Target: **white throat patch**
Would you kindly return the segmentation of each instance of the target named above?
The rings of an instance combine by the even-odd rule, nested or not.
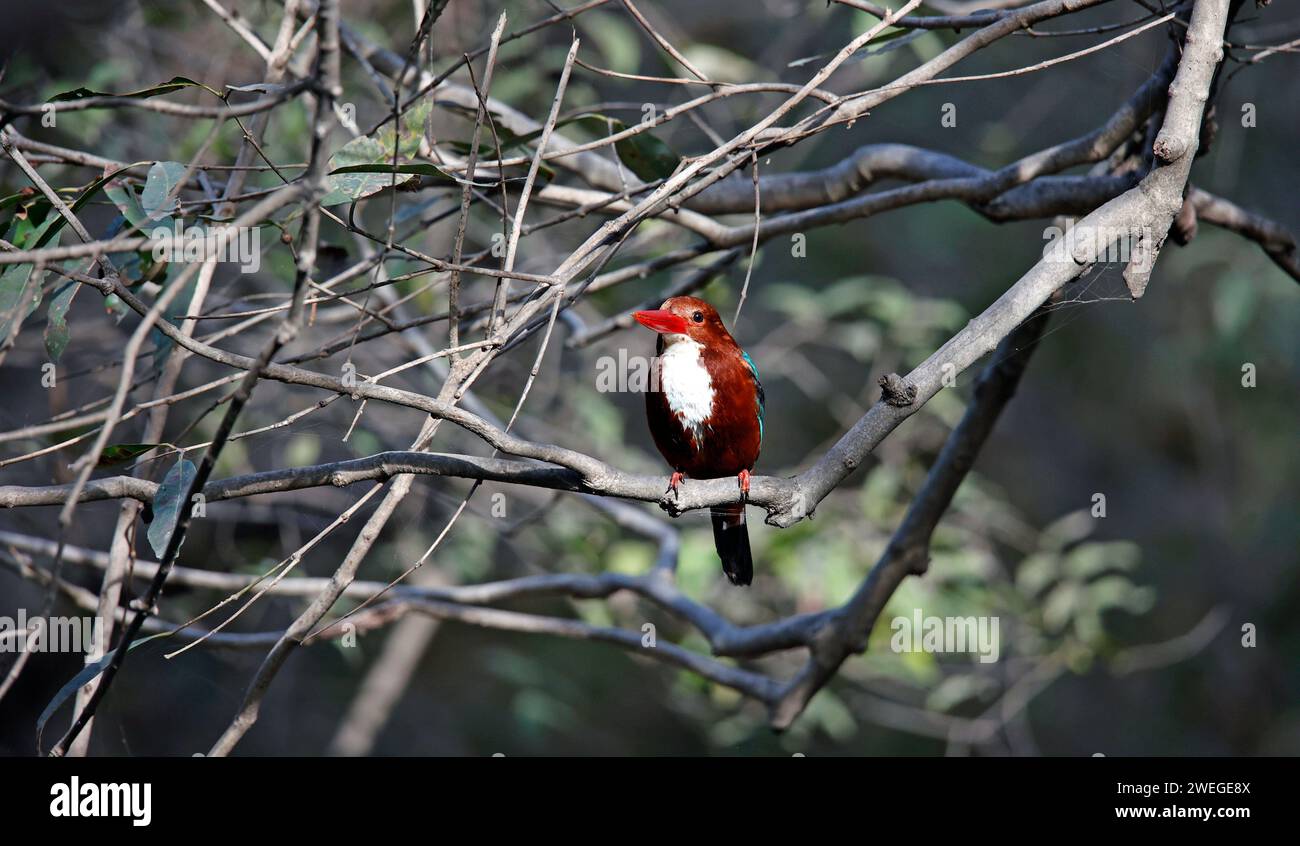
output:
[[[684,335],[665,335],[665,350],[660,357],[660,385],[671,410],[686,431],[691,431],[698,449],[704,442],[705,426],[704,421],[711,418],[714,394],[711,377],[701,358],[702,345]]]

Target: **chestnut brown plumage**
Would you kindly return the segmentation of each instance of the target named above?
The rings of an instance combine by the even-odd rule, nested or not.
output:
[[[684,477],[703,479],[737,476],[743,494],[748,492],[750,473],[758,457],[762,443],[764,394],[756,367],[725,327],[715,308],[694,296],[667,299],[658,310],[636,312],[635,320],[659,333],[656,346],[658,369],[646,398],[648,424],[657,447],[673,470],[668,487],[674,491]],[[727,576],[735,584],[746,585],[752,582],[753,569],[743,502],[714,508],[711,513],[716,548]]]

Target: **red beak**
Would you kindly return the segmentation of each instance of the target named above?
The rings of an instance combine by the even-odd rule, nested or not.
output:
[[[686,334],[688,326],[687,320],[667,310],[634,311],[633,317],[636,321],[649,328],[659,333],[674,334]]]

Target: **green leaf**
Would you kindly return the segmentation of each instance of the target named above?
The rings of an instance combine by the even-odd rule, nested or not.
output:
[[[184,289],[165,310],[166,321],[177,326],[189,311],[198,283],[197,278],[191,278]],[[173,339],[155,327],[151,332],[150,337],[153,343],[152,378],[158,378],[174,346]],[[158,281],[162,284],[167,284],[165,275]]]
[[[0,211],[19,204],[29,201],[37,200],[39,197],[31,187],[17,193],[9,195],[0,199]]]
[[[220,93],[211,87],[184,77],[177,76],[166,82],[144,89],[132,92],[120,93],[98,92],[82,87],[54,95],[46,102],[55,102],[72,101],[94,97],[116,97],[138,99],[145,99],[174,92],[189,87],[200,87],[218,97],[224,99]]]
[[[610,69],[622,73],[635,73],[639,70],[641,49],[638,33],[623,16],[601,11],[587,13],[581,18],[580,26],[591,38]]]
[[[1086,508],[1067,514],[1051,523],[1042,530],[1039,537],[1039,546],[1046,551],[1058,552],[1084,539],[1095,529],[1096,521]]]
[[[511,704],[513,716],[529,730],[550,729],[556,731],[567,732],[576,729],[579,724],[580,719],[571,706],[551,694],[544,688],[525,688],[516,694]]]
[[[45,273],[37,274],[32,273],[32,265],[9,265],[0,276],[0,345],[8,340],[15,327],[33,311],[40,301],[40,285]]]
[[[796,322],[802,324],[821,319],[818,306],[813,297],[809,296],[806,287],[789,283],[773,282],[763,287],[762,293],[767,305],[781,312]]]
[[[187,166],[178,162],[155,162],[149,171],[140,199],[142,207],[149,221],[155,221],[173,213],[179,208],[176,196],[170,196],[186,172]]]
[[[818,726],[833,739],[842,742],[848,742],[858,731],[857,722],[851,710],[833,691],[823,690],[830,696],[820,696],[808,705],[805,716],[810,724]]]
[[[382,175],[372,172],[347,170],[356,167],[376,167],[385,163],[385,147],[375,139],[362,137],[350,141],[330,158],[331,173],[329,177],[330,190],[322,200],[322,206],[330,206],[345,202],[358,200],[376,193],[386,188],[404,184],[415,177],[411,175],[400,175],[390,172]],[[387,163],[391,169],[391,158]]]
[[[130,311],[126,304],[115,294],[111,294],[104,298],[104,304],[106,312],[114,318],[115,323],[119,323],[126,315]]]
[[[88,684],[100,675],[112,661],[116,650],[110,650],[99,660],[86,666],[70,680],[61,687],[42,712],[36,724],[38,753],[40,749],[41,739],[46,723],[71,696],[84,685]],[[172,632],[162,632],[132,642],[127,650],[131,651],[154,639],[168,636]]]
[[[1056,554],[1040,552],[1026,557],[1016,570],[1015,579],[1017,590],[1030,597],[1036,597],[1049,585],[1056,581],[1059,575],[1060,561]]]
[[[684,46],[683,52],[686,59],[708,79],[715,82],[742,83],[761,77],[763,72],[756,64],[737,52],[717,45],[697,41]]]
[[[9,338],[14,319],[23,320],[40,305],[40,290],[46,274],[31,277],[31,264],[5,266],[0,272],[0,343]],[[31,213],[16,221],[8,240],[21,250],[38,250],[57,241],[66,222],[60,213],[45,217],[39,226],[33,226]],[[65,315],[80,286],[73,282],[69,282],[49,306],[49,324],[45,329],[45,349],[51,361],[57,362],[68,343],[68,325],[65,321]],[[76,212],[116,175],[127,168],[121,168],[91,183],[72,203],[72,211]],[[29,195],[16,194],[4,199],[22,198]],[[23,302],[27,304],[26,311],[22,311]]]
[[[972,700],[982,700],[991,694],[997,683],[988,677],[972,674],[963,674],[946,677],[926,697],[926,709],[940,713],[947,712],[959,705]]]
[[[1101,578],[1088,586],[1089,597],[1092,607],[1099,611],[1111,608],[1120,608],[1136,615],[1143,614],[1150,610],[1154,605],[1156,598],[1155,589],[1148,587],[1139,587],[1123,576],[1113,575]]]
[[[1256,312],[1259,287],[1253,281],[1239,276],[1223,276],[1216,285],[1212,297],[1212,313],[1215,325],[1219,335],[1229,339],[1238,337],[1248,325]]]
[[[1101,616],[1095,607],[1086,607],[1079,610],[1073,621],[1075,636],[1083,643],[1095,648],[1101,646],[1105,639],[1105,632]]]
[[[615,150],[621,162],[643,181],[653,181],[670,177],[680,164],[681,157],[665,143],[645,130],[615,142]],[[623,131],[629,127],[623,121],[596,113],[586,113],[570,120],[582,125],[589,131],[603,137]]]
[[[1055,587],[1048,595],[1042,606],[1043,620],[1048,629],[1052,631],[1060,631],[1074,615],[1083,594],[1081,587],[1075,582],[1063,582]]]
[[[503,126],[496,126],[496,138],[480,143],[479,150],[480,156],[495,156],[498,142],[503,153],[515,147],[534,143],[544,133],[542,128],[520,135]],[[587,128],[603,136],[607,134],[609,122],[619,123],[618,119],[610,118],[601,113],[592,111],[578,113],[557,121],[552,129],[557,130],[572,124],[586,124]],[[467,155],[471,147],[467,142],[449,141],[447,145],[463,155]],[[458,109],[468,119],[473,119],[476,112],[468,109]],[[443,104],[450,110],[458,110],[454,104]]]
[[[913,42],[925,34],[927,30],[919,29],[915,30],[901,29],[897,29],[876,35],[864,51],[860,51],[856,57],[865,58],[894,50]]]
[[[49,360],[57,364],[69,341],[70,335],[66,319],[67,311],[81,284],[73,280],[68,280],[57,291],[50,302],[47,314],[47,324],[44,335],[45,346]]]
[[[148,222],[148,217],[135,195],[134,191],[128,184],[118,181],[114,181],[105,187],[105,192],[131,226],[139,228]]]
[[[543,130],[539,129],[522,135],[517,134],[505,127],[498,125],[494,133],[487,133],[490,137],[485,141],[481,141],[479,147],[479,157],[495,157],[498,147],[503,154],[511,149],[536,140],[541,136]],[[470,150],[470,146],[468,142],[452,141],[448,145],[460,154],[467,156]],[[577,116],[556,123],[556,129],[582,116]]]
[[[330,174],[404,174],[440,177],[450,182],[455,181],[440,168],[431,164],[401,164],[396,166],[386,163],[374,163],[340,167],[333,170]],[[388,187],[390,183],[385,182],[384,187]]]
[[[46,272],[32,274],[33,265],[29,264],[6,265],[0,273],[0,344],[17,332],[17,327],[34,311],[41,301],[41,288]],[[21,250],[35,249],[45,245],[52,230],[57,244],[58,228],[56,224],[63,219],[55,214],[36,226],[27,218],[15,221],[7,239]]]
[[[1137,567],[1141,556],[1140,548],[1134,543],[1127,541],[1097,542],[1083,544],[1070,551],[1066,557],[1065,572],[1074,579],[1085,580],[1107,571],[1131,571]]]
[[[639,178],[646,182],[669,178],[677,170],[682,158],[665,143],[648,132],[642,132],[615,142],[615,150],[620,160]],[[621,122],[614,122],[618,125],[616,131],[621,131],[624,127]]]
[[[168,473],[156,493],[152,503],[154,517],[147,532],[148,539],[157,558],[161,561],[182,513],[181,509],[187,505],[185,498],[197,472],[195,465],[182,457]]]
[[[50,225],[42,229],[43,235],[27,248],[34,249],[45,246],[65,225],[66,221],[61,215],[46,216],[52,209],[51,205],[43,196],[36,196],[24,209],[29,219],[39,219]],[[70,208],[74,213],[80,210],[98,191],[122,172],[141,163],[133,163],[106,174],[83,189],[70,204]],[[21,202],[24,198],[29,198],[33,195],[20,193],[6,198],[0,202],[0,209],[13,204],[13,201]],[[67,194],[78,191],[76,188],[59,188],[58,193]],[[36,217],[36,212],[40,212],[40,218]]]
[[[107,173],[86,187],[71,204],[71,210],[76,212],[90,200],[99,190],[115,180],[118,175],[138,165],[144,165],[144,161],[124,165],[118,169]]]
[[[126,443],[106,446],[100,455],[95,467],[107,467],[127,462],[156,448],[167,445],[152,443]]]
[[[402,115],[400,131],[388,126],[381,130],[376,137],[358,137],[348,142],[330,157],[329,191],[321,204],[328,206],[361,199],[388,188],[407,183],[419,175],[446,176],[443,172],[430,165],[412,161],[418,154],[430,105],[427,100]],[[403,167],[412,165],[422,168],[433,168],[432,172],[419,171],[403,171]],[[358,169],[383,165],[383,171]]]

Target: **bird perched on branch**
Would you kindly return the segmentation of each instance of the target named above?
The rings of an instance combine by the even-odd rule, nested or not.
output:
[[[752,469],[760,451],[763,434],[764,393],[756,366],[727,331],[717,311],[708,302],[692,297],[672,297],[657,310],[635,312],[634,319],[657,333],[658,376],[647,393],[647,421],[657,448],[672,468],[668,491],[675,493],[684,478],[708,479],[737,476],[743,501],[711,509],[715,545],[726,575],[733,584],[746,585],[752,582],[753,568],[745,517],[744,496],[748,494]]]

